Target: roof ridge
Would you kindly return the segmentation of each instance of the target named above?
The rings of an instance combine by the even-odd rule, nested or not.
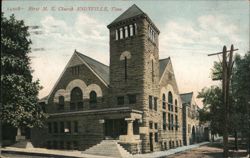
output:
[[[94,61],[107,67],[109,67],[109,66],[97,60],[95,60],[95,59],[88,56],[75,50],[75,52],[88,58]]]
[[[88,67],[89,65],[89,67],[107,86],[109,83],[109,66],[106,65],[90,57],[79,52],[75,50],[75,54],[80,58],[81,58],[81,60],[85,62]]]
[[[135,17],[139,15],[144,15],[148,16],[145,12],[140,9],[136,4],[134,4],[127,9],[115,19],[108,25],[108,27],[113,24],[121,21],[127,19],[131,19],[129,18]],[[134,7],[137,11],[138,12],[132,12],[130,11],[134,11]],[[126,17],[127,15],[128,17],[124,19],[124,17]]]
[[[134,4],[130,7],[134,6],[143,13],[146,14],[143,10],[142,10],[135,4]]]

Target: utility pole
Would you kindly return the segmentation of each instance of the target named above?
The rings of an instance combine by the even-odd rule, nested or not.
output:
[[[218,53],[209,54],[208,56],[210,56],[222,54],[222,85],[223,101],[224,115],[223,113],[224,123],[223,136],[224,154],[223,154],[225,158],[226,158],[229,156],[228,139],[228,135],[229,111],[229,101],[230,103],[229,89],[231,77],[233,64],[232,58],[233,56],[233,52],[238,50],[239,49],[234,49],[234,47],[235,46],[231,45],[231,48],[228,52],[226,46],[223,47],[223,51]],[[229,60],[227,60],[227,53],[230,52],[229,55]]]

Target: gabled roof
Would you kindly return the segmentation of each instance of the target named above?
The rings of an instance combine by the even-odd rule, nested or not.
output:
[[[118,17],[113,21],[110,25],[121,21],[126,19],[134,17],[140,15],[144,15],[142,14],[146,15],[147,14],[143,12],[137,5],[134,4],[130,7]]]
[[[73,54],[65,67],[63,71],[59,77],[59,78],[50,92],[48,96],[43,98],[38,101],[40,102],[47,101],[50,97],[55,88],[61,79],[66,70],[69,66],[71,62],[73,57],[75,57],[75,56],[81,60],[81,62],[85,63],[87,67],[89,67],[91,71],[93,71],[96,76],[107,86],[108,86],[109,82],[109,68],[108,66],[101,63],[100,62],[93,59],[87,56],[80,53],[75,50],[74,54]]]
[[[159,62],[159,70],[160,78],[161,78],[163,73],[166,68],[166,67],[170,60],[170,57],[167,58],[163,59],[160,59]]]
[[[108,84],[109,84],[109,66],[106,65],[102,63],[87,56],[76,51],[75,51],[77,55],[89,65],[96,74],[100,77]]]
[[[188,92],[190,93],[186,93],[180,94],[182,101],[183,104],[190,104],[192,100],[193,94],[193,92]]]

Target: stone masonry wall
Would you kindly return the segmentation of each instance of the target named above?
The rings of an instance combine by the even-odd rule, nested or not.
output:
[[[116,97],[120,95],[125,96],[128,94],[137,94],[137,103],[131,107],[135,109],[140,110],[144,112],[143,116],[142,125],[145,129],[149,129],[149,121],[160,122],[160,116],[159,112],[153,110],[149,110],[149,95],[154,97],[159,98],[159,68],[158,37],[158,33],[156,36],[156,41],[154,42],[149,38],[148,33],[149,29],[149,25],[151,25],[144,15],[130,20],[127,20],[122,23],[110,28],[110,80],[111,94],[115,94],[110,100],[112,105],[116,105]],[[115,40],[115,30],[119,28],[136,22],[137,28],[137,35],[124,39],[119,40]],[[128,78],[125,82],[124,75],[124,62],[119,60],[120,56],[125,50],[131,53],[131,57],[128,61]],[[149,135],[149,130],[148,132],[141,134],[142,144],[142,148],[143,152],[150,152]],[[158,142],[153,142],[154,150],[159,150]],[[154,79],[152,81],[152,60],[153,60],[154,75]],[[151,131],[156,133],[159,129],[154,129],[157,131]],[[157,105],[159,105],[159,101],[157,101]]]
[[[183,137],[182,132],[183,134],[182,123],[182,106],[181,97],[180,99],[178,88],[174,74],[173,68],[170,60],[165,71],[165,73],[160,83],[161,95],[160,93],[161,110],[162,108],[161,116],[162,118],[162,113],[163,111],[166,112],[166,121],[168,124],[168,113],[170,113],[174,115],[174,124],[175,122],[175,115],[179,116],[178,117],[178,122],[179,126],[177,131],[175,127],[174,126],[174,130],[169,130],[167,125],[167,127],[166,130],[163,130],[163,124],[162,126],[163,121],[161,124],[162,131],[161,134],[161,140],[162,148],[163,150],[177,147],[178,146],[182,146],[183,144]],[[169,112],[168,107],[168,92],[171,91],[173,95],[173,102],[174,112]],[[162,106],[162,94],[165,93],[166,99],[166,109],[163,109]],[[177,108],[178,112],[175,111],[175,106],[176,108],[175,101],[176,99],[177,101]]]
[[[47,109],[45,110],[49,113],[61,112],[58,110],[57,104],[52,100],[54,100],[54,96],[57,91],[61,89],[66,89],[67,85],[72,81],[76,79],[79,79],[83,81],[87,86],[91,84],[95,84],[99,86],[101,88],[102,94],[103,96],[97,98],[97,103],[95,107],[94,105],[94,109],[98,109],[106,107],[108,107],[107,103],[107,99],[108,89],[104,84],[104,83],[99,80],[95,74],[93,74],[85,64],[82,64],[78,66],[80,66],[80,70],[79,75],[72,75],[71,68],[72,67],[67,68],[60,80],[57,84],[53,90],[48,101]],[[85,110],[92,109],[92,108],[89,104],[89,99],[85,98],[84,97],[83,103],[84,101],[83,110]],[[70,102],[65,100],[65,106],[64,106],[66,111],[68,110],[69,112],[69,106]],[[74,55],[73,58],[75,60],[79,60],[77,56]],[[82,93],[87,96],[88,96],[87,91],[83,91]]]
[[[104,139],[105,129],[104,124],[98,121],[105,119],[118,119],[130,117],[130,113],[104,113],[95,112],[91,113],[80,113],[76,114],[70,113],[54,115],[50,116],[44,128],[40,129],[34,129],[32,136],[32,143],[37,147],[54,148],[63,149],[71,149],[85,150],[99,143]],[[68,128],[67,126],[67,122],[71,122],[71,133],[64,132],[60,132],[60,124],[62,121],[64,124],[64,128]],[[75,132],[74,125],[74,121],[78,121],[78,130],[79,131]],[[53,123],[57,122],[58,132],[56,133],[54,132],[54,128]],[[48,123],[52,124],[52,131],[50,134],[48,127]],[[61,146],[61,142],[63,143],[63,147]],[[56,142],[56,148],[54,143],[54,142]],[[49,147],[48,143],[51,143]]]

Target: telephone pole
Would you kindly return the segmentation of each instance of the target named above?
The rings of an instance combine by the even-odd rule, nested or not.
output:
[[[234,47],[235,46],[231,45],[231,49],[227,51],[227,50],[226,46],[223,47],[223,51],[221,52],[211,54],[207,55],[210,56],[222,54],[222,84],[223,102],[224,113],[223,115],[224,121],[223,136],[224,154],[223,154],[225,158],[226,158],[229,156],[228,147],[228,131],[229,113],[229,102],[230,98],[229,93],[230,82],[232,73],[233,62],[232,58],[233,56],[233,52],[238,50],[239,49],[234,49]],[[229,60],[227,60],[227,54],[229,51]]]

